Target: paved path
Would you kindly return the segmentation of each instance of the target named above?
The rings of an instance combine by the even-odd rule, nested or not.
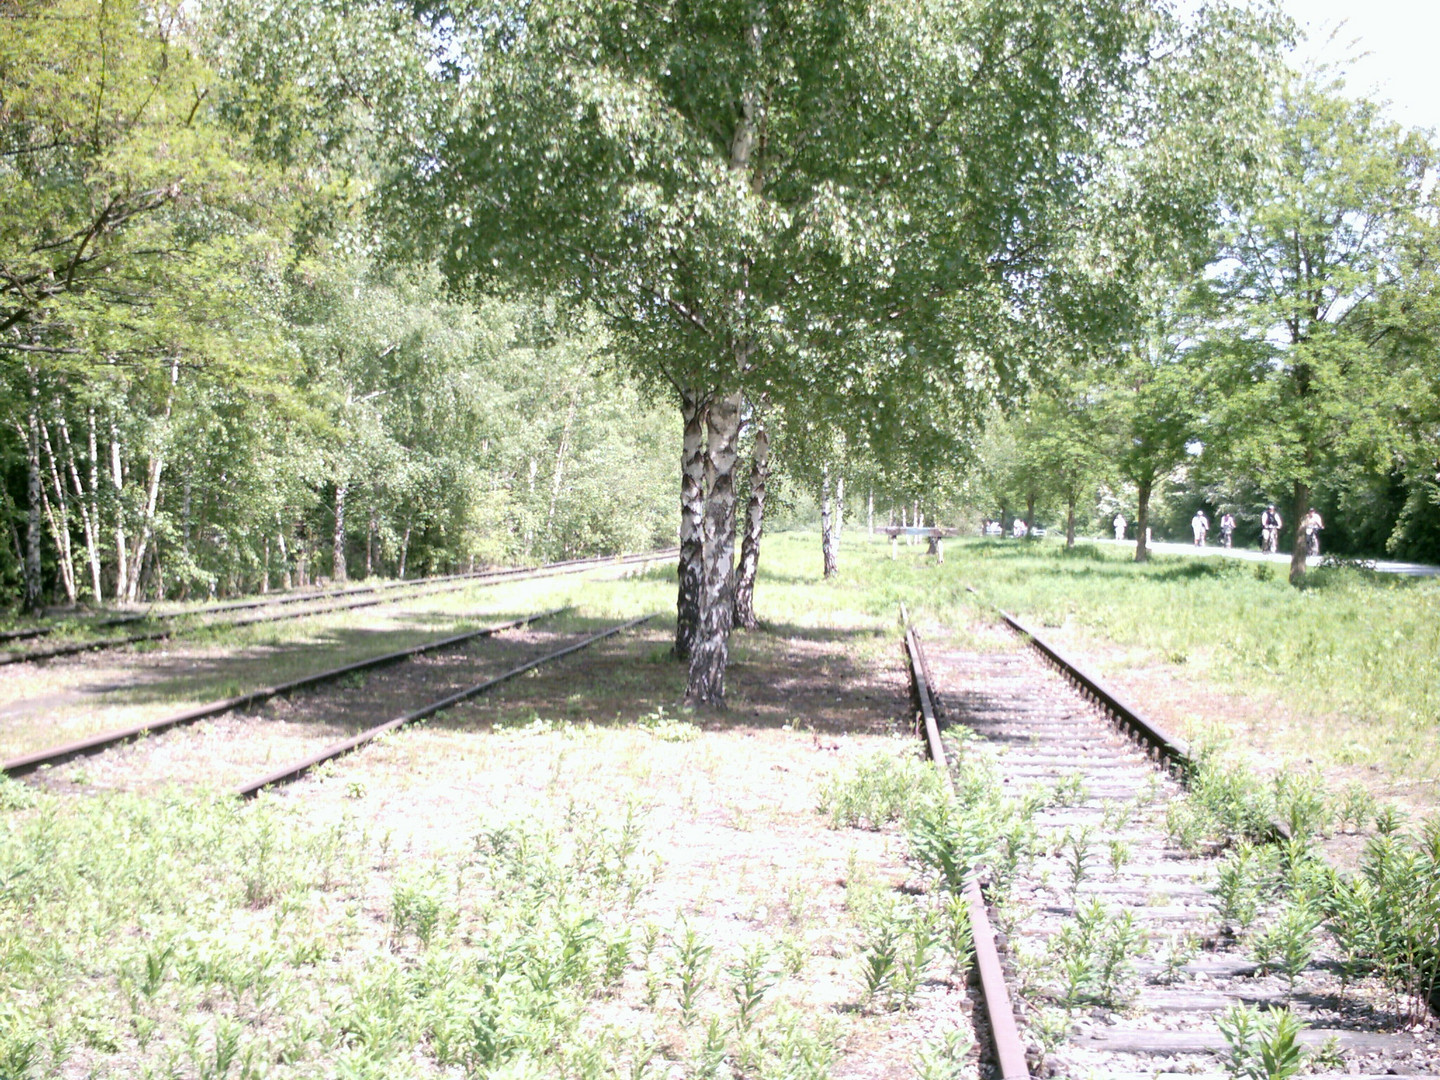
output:
[[[1199,557],[1227,557],[1257,562],[1261,561],[1289,565],[1291,557],[1288,553],[1280,554],[1270,554],[1247,548],[1235,548],[1227,549],[1212,544],[1199,549],[1192,544],[1160,541],[1154,541],[1148,546],[1152,552],[1163,554],[1187,555]],[[1416,577],[1431,577],[1440,576],[1440,567],[1424,564],[1384,560],[1363,560],[1367,565],[1380,572]],[[1098,538],[1097,542],[1134,548],[1135,540],[1118,541],[1107,538]],[[1322,564],[1324,556],[1308,558],[1308,565],[1314,567]]]

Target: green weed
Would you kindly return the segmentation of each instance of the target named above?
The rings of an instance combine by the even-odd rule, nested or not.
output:
[[[877,751],[862,759],[851,768],[826,779],[820,787],[818,810],[829,818],[834,828],[853,827],[878,830],[889,824],[906,818],[918,801],[934,796],[939,789],[939,778],[932,767],[915,756],[913,750]]]
[[[1288,1080],[1301,1074],[1305,1066],[1305,1055],[1298,1039],[1305,1026],[1289,1009],[1260,1011],[1238,1003],[1219,1018],[1218,1025],[1229,1048],[1227,1071],[1234,1080]]]

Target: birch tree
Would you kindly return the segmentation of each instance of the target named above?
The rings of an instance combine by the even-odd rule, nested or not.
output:
[[[452,280],[480,286],[504,280],[566,291],[601,310],[646,384],[671,394],[687,423],[683,580],[693,573],[695,517],[703,493],[701,588],[687,694],[693,702],[721,703],[731,611],[736,443],[744,391],[780,394],[818,379],[843,388],[864,376],[815,342],[853,331],[888,337],[891,363],[922,376],[907,383],[913,397],[948,381],[978,401],[1044,358],[1003,347],[1024,340],[1021,325],[1061,311],[1047,260],[1101,154],[1130,118],[1122,105],[1142,69],[1176,25],[1152,4],[1119,0],[986,0],[978,3],[784,2],[642,7],[565,0],[514,7],[472,3],[446,5],[431,85],[393,120],[403,153],[386,191],[401,250],[436,252]],[[704,451],[695,453],[700,411],[704,413]]]

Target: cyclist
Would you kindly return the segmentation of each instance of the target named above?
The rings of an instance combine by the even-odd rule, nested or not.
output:
[[[1220,530],[1222,534],[1222,541],[1225,548],[1232,548],[1233,533],[1236,527],[1236,523],[1232,514],[1226,512],[1222,517],[1220,521]]]
[[[1123,540],[1125,535],[1126,521],[1121,513],[1117,512],[1112,522],[1114,530],[1114,536],[1117,541]]]
[[[1262,552],[1275,553],[1278,549],[1278,535],[1283,522],[1273,503],[1262,514],[1261,518],[1262,532]]]
[[[1306,541],[1307,556],[1319,556],[1319,533],[1324,527],[1321,517],[1315,509],[1311,508],[1301,522],[1301,529]]]
[[[1202,508],[1197,510],[1191,522],[1195,546],[1203,548],[1210,525],[1209,521]]]

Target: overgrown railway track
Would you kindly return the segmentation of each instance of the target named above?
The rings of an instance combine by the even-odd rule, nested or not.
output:
[[[91,630],[141,622],[163,625],[133,633],[68,641],[0,653],[0,666],[40,661],[95,651],[166,640],[187,633],[217,628],[235,628],[311,617],[391,603],[483,584],[528,580],[604,568],[632,566],[667,557],[672,550],[615,557],[606,556],[552,563],[536,568],[510,568],[378,584],[359,588],[292,594],[274,598],[250,600],[169,613],[137,613],[85,624],[64,624],[6,632],[10,640],[47,636],[73,629]],[[328,599],[334,601],[299,610],[267,611],[230,618],[229,614],[305,604]]]
[[[1218,884],[1222,874],[1221,852],[1189,855],[1170,839],[1166,811],[1180,796],[1190,751],[1023,623],[1004,615],[1023,645],[994,627],[987,642],[925,644],[907,624],[906,640],[912,684],[931,753],[948,775],[955,753],[990,765],[1007,793],[1030,808],[1028,837],[1012,838],[1029,852],[976,905],[1004,929],[1005,979],[985,970],[984,920],[974,921],[994,1074],[1009,1080],[1046,1076],[1126,1080],[1170,1076],[1267,1076],[1238,1071],[1284,1041],[1267,1034],[1236,1035],[1235,1023],[1255,1007],[1285,1009],[1305,1025],[1297,1040],[1307,1049],[1299,1071],[1283,1075],[1440,1076],[1440,1047],[1432,1022],[1399,1031],[1394,997],[1372,979],[1345,980],[1329,935],[1313,923],[1286,958],[1257,962],[1254,936],[1238,934],[1219,917]],[[1284,925],[1274,904],[1259,922]],[[1272,1024],[1279,1013],[1260,1013],[1261,1024]]]
[[[231,713],[254,708],[273,698],[320,686],[437,651],[454,648],[467,642],[527,625],[560,613],[565,609],[553,609],[454,635],[449,635],[405,649],[385,653],[291,680],[211,702],[164,717],[94,735],[83,739],[0,763],[0,771],[9,776],[18,777],[104,751],[133,740]]]
[[[248,798],[265,789],[297,779],[319,765],[350,752],[387,733],[449,709],[536,668],[563,658],[653,619],[647,615],[575,637],[555,649],[553,640],[538,653],[535,644],[517,643],[508,650],[466,656],[462,650],[471,643],[525,627],[569,609],[554,609],[442,638],[208,704],[169,716],[4,762],[0,770],[12,777],[24,776],[194,724],[234,714],[244,736],[230,745],[272,743],[283,755],[296,740],[297,725],[278,738],[269,719],[254,713],[268,702],[327,685],[340,685],[326,721],[322,716],[303,723],[299,743],[320,747],[298,756],[291,763],[232,788],[237,795]],[[444,665],[405,672],[406,663],[438,656],[445,656]],[[355,732],[343,738],[323,737],[337,725]],[[367,683],[367,676],[379,670],[382,684]],[[381,722],[374,722],[377,709],[392,709]],[[120,764],[114,770],[122,775],[136,766]],[[197,779],[194,775],[172,776],[166,772],[165,779]],[[246,767],[232,762],[229,770]]]

